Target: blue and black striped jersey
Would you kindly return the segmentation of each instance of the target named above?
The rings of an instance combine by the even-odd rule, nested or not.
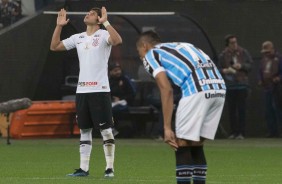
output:
[[[211,90],[215,90],[226,89],[224,81],[219,71],[208,55],[198,48],[189,43],[174,42],[170,43],[163,43],[157,45],[146,54],[143,62],[144,66],[148,73],[149,73],[155,77],[159,72],[164,71],[174,84],[181,88],[183,97],[191,95],[202,91]]]

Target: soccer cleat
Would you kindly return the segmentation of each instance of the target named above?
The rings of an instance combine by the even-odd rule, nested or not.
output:
[[[104,177],[107,178],[113,178],[114,177],[114,173],[112,168],[107,168],[109,169],[106,169]]]
[[[240,134],[234,139],[240,140],[244,140],[245,139],[243,135],[241,134]]]
[[[75,169],[76,171],[74,173],[66,175],[68,176],[77,177],[84,177],[89,175],[89,171],[87,171],[87,172],[83,170],[80,168],[79,169]]]
[[[233,134],[232,134],[227,138],[230,139],[235,139],[237,137]]]

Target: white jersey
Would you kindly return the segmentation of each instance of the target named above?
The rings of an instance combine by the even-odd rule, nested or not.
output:
[[[110,54],[112,46],[108,42],[109,37],[109,33],[105,30],[99,29],[93,35],[89,36],[85,32],[73,35],[70,37],[62,41],[66,49],[68,50],[76,48],[77,50],[79,61],[80,70],[79,75],[79,79],[76,93],[106,92],[110,91],[108,76],[108,61]]]

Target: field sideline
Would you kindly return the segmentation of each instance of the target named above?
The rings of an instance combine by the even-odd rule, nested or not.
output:
[[[92,153],[90,171],[90,176],[85,178],[76,178],[66,177],[66,174],[71,173],[79,166],[78,138],[64,139],[48,139],[26,140],[11,140],[11,145],[6,145],[6,140],[1,138],[0,141],[0,184],[86,184],[91,183],[102,184],[106,183],[121,184],[175,184],[175,169],[174,152],[164,143],[148,139],[116,139],[116,146],[115,178],[108,180],[103,178],[103,174],[105,165],[101,139],[94,139],[94,143]],[[205,148],[208,161],[208,184],[282,184],[282,139],[257,139],[252,138],[244,140],[233,140],[219,139],[207,142]]]

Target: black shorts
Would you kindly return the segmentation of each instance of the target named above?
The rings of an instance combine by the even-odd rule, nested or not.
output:
[[[99,92],[95,93],[77,93],[76,96],[76,105],[77,117],[78,127],[81,129],[97,128],[102,129],[106,129],[112,127],[113,127],[112,107],[111,102],[111,97],[110,92]]]

